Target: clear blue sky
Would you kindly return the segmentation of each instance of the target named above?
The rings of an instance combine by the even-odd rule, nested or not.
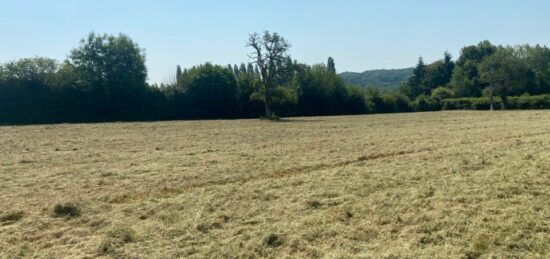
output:
[[[250,32],[269,30],[278,32],[292,42],[292,57],[302,62],[311,63],[325,62],[329,55],[335,58],[338,71],[361,71],[380,68],[399,68],[413,66],[420,55],[428,62],[438,59],[448,49],[456,58],[461,47],[487,39],[497,44],[518,44],[525,43],[550,45],[550,0],[375,0],[222,0],[49,0],[0,0],[0,62],[26,57],[45,56],[62,60],[90,30],[100,33],[126,33],[146,50],[150,82],[163,82],[173,75],[177,64],[187,67],[207,61],[222,64],[246,62],[248,50],[244,46]]]

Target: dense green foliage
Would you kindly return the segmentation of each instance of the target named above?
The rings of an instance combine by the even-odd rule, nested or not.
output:
[[[262,36],[256,35],[259,50],[251,62],[224,66],[207,63],[187,69],[176,66],[176,78],[170,84],[150,85],[146,82],[147,74],[144,51],[126,35],[99,35],[91,32],[70,54],[64,62],[38,57],[12,61],[0,65],[0,124],[12,124],[154,120],[248,118],[287,116],[308,116],[443,110],[456,109],[541,109],[550,108],[550,50],[542,46],[495,46],[487,41],[463,48],[456,63],[446,51],[441,60],[426,65],[421,57],[414,68],[393,73],[396,78],[408,75],[406,82],[390,92],[373,86],[367,88],[346,84],[346,76],[336,74],[335,60],[329,57],[326,64],[308,65],[300,63],[285,54],[290,45],[280,35],[267,33]],[[378,72],[373,78],[383,78],[385,72]],[[280,44],[275,55],[272,47]]]
[[[294,78],[293,85],[298,90],[299,110],[304,115],[328,115],[351,114],[357,114],[365,112],[365,101],[360,91],[346,86],[343,80],[335,74],[335,71],[330,66],[318,65],[311,67],[307,67]],[[329,59],[329,65],[331,64]]]
[[[364,92],[360,89],[346,84],[336,73],[334,58],[329,58],[328,64],[310,66],[298,63],[287,56],[281,56],[261,65],[256,61],[246,64],[222,66],[206,63],[186,70],[177,65],[175,81],[169,84],[149,85],[146,81],[147,74],[144,51],[126,35],[100,35],[91,33],[73,50],[65,61],[61,62],[45,58],[33,58],[14,61],[0,65],[0,124],[121,121],[139,120],[194,119],[245,118],[259,117],[265,115],[266,91],[266,77],[268,77],[270,108],[274,114],[281,116],[356,114],[368,112]],[[279,35],[270,34],[266,42]]]
[[[152,101],[158,97],[158,89],[148,87],[146,82],[147,72],[144,53],[130,38],[124,35],[99,35],[92,33],[81,41],[81,45],[72,51],[67,60],[60,64],[54,60],[43,58],[34,58],[8,62],[0,67],[0,123],[11,124],[38,123],[106,121],[135,120],[154,119],[158,113],[154,106],[157,102]]]
[[[524,45],[512,47],[508,46],[496,46],[487,41],[483,41],[478,44],[463,48],[457,61],[453,62],[450,55],[446,52],[443,59],[427,65],[420,58],[411,76],[405,85],[399,90],[411,98],[414,109],[420,111],[447,109],[516,109],[547,108],[545,94],[550,93],[550,51],[547,47]],[[542,95],[535,97],[526,97],[521,95]],[[479,98],[483,96],[488,98]]]
[[[27,121],[32,122],[44,122],[43,118],[49,118],[57,116],[58,109],[50,106],[52,103],[57,102],[56,97],[51,93],[57,92],[55,88],[50,87],[56,80],[56,73],[59,66],[55,60],[43,58],[36,58],[32,59],[22,59],[16,62],[10,62],[0,66],[0,121],[4,123],[15,123]]]
[[[425,65],[422,57],[420,57],[416,66],[413,70],[413,75],[408,80],[406,84],[402,86],[401,91],[409,96],[413,99],[421,95],[430,95],[433,90],[439,87],[447,85],[451,80],[452,75],[455,65],[449,53],[445,52],[444,59],[435,62],[429,65]]]
[[[397,89],[402,83],[406,82],[408,78],[410,78],[413,73],[413,68],[406,68],[402,69],[389,69],[369,70],[361,73],[349,72],[344,72],[339,74],[346,82],[366,88],[373,87],[377,87],[384,91],[389,91]]]
[[[550,109],[550,95],[545,95],[530,96],[528,95],[511,97],[507,97],[505,103],[503,103],[501,98],[495,98],[495,109]],[[490,108],[490,101],[488,97],[466,97],[464,98],[450,98],[441,101],[441,109],[446,110],[486,110]]]
[[[175,116],[185,118],[232,118],[237,116],[238,100],[237,81],[231,70],[209,64],[194,67],[182,73],[178,79],[178,84],[174,86],[172,91],[173,95]]]

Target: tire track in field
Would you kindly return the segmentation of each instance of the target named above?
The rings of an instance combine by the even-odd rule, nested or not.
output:
[[[522,135],[513,135],[498,138],[481,140],[472,140],[470,141],[436,147],[438,148],[429,147],[412,150],[405,150],[383,153],[378,153],[361,156],[355,159],[342,161],[334,163],[311,165],[289,168],[265,174],[261,174],[245,177],[238,177],[231,179],[223,179],[211,180],[203,182],[190,184],[189,185],[175,188],[166,187],[132,194],[127,194],[107,200],[107,202],[118,204],[135,201],[140,201],[151,198],[167,198],[195,190],[201,188],[222,186],[239,183],[244,184],[260,180],[269,179],[278,179],[307,174],[317,171],[328,170],[353,164],[365,161],[369,161],[386,158],[432,151],[444,150],[452,147],[476,144],[482,144],[490,142],[497,143],[515,138],[535,137],[545,135],[550,135],[550,132],[535,132]]]
[[[176,188],[170,188],[166,187],[159,189],[142,192],[128,195],[123,195],[107,201],[111,203],[123,203],[143,200],[149,198],[166,198],[195,190],[194,189],[210,187],[221,186],[238,183],[243,184],[259,180],[270,179],[277,179],[306,174],[317,171],[333,169],[361,162],[398,156],[425,152],[447,148],[451,146],[451,145],[435,149],[431,148],[425,148],[413,150],[389,152],[361,156],[352,160],[347,160],[329,164],[319,164],[290,168],[266,174],[261,174],[245,177],[230,179],[226,179],[212,180],[199,183],[191,184],[187,186]]]

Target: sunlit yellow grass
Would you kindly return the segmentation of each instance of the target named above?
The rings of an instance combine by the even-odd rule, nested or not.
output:
[[[520,112],[448,112],[337,117],[295,118],[276,123],[257,120],[93,124],[0,127],[0,258],[24,257],[79,258],[85,257],[186,258],[284,257],[339,258],[361,257],[366,258],[432,258],[521,257],[550,258],[550,111],[525,111]],[[80,215],[54,213],[56,205],[75,206]]]

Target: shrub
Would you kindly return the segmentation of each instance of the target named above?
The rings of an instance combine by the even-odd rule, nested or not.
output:
[[[398,110],[397,103],[395,97],[391,95],[383,95],[382,98],[382,107],[383,112],[387,113],[391,113],[399,111]]]
[[[488,98],[477,98],[473,100],[471,109],[476,110],[490,110],[490,102]],[[493,108],[498,109],[502,106],[501,105],[500,99],[495,97],[495,104],[494,102],[495,107]]]
[[[436,100],[440,101],[444,99],[451,98],[454,96],[454,92],[450,89],[446,87],[440,86],[442,87],[435,88],[431,93],[431,97]]]
[[[383,99],[379,89],[375,87],[369,87],[367,90],[365,97],[366,104],[368,108],[369,113],[382,113],[386,112],[386,105]]]
[[[395,94],[392,94],[395,100],[396,105],[398,113],[399,112],[408,112],[412,111],[411,102],[411,100],[406,96],[402,94],[398,93],[393,93]]]
[[[441,100],[441,106],[442,110],[468,110],[472,109],[472,99],[476,99],[474,98],[455,98],[451,99],[445,99]]]
[[[363,90],[358,87],[352,86],[347,86],[347,92],[346,105],[345,112],[352,114],[360,114],[367,113],[368,109]]]
[[[271,107],[272,111],[279,115],[284,116],[291,116],[294,112],[298,103],[298,97],[294,89],[289,88],[287,87],[279,86],[272,89],[271,94],[272,100]]]
[[[424,95],[419,95],[413,103],[414,110],[418,112],[423,111],[432,111],[439,110],[440,106],[438,102],[432,98],[428,96]]]
[[[511,97],[506,98],[507,100],[505,104],[502,102],[501,98],[495,97],[495,109],[500,109],[504,108],[509,109],[550,109],[550,95],[540,95],[534,96],[525,95],[521,96]],[[488,97],[480,97],[478,98],[450,98],[441,100],[441,108],[444,110],[490,110],[490,105]]]
[[[445,99],[441,100],[441,106],[442,110],[490,110],[490,104],[489,99],[485,97],[480,98],[453,98]],[[500,99],[495,97],[495,104],[496,108],[500,107]]]
[[[524,96],[512,97],[508,98],[508,104],[506,108],[511,109],[546,109],[550,108],[550,95],[540,95],[536,96],[522,95]]]

